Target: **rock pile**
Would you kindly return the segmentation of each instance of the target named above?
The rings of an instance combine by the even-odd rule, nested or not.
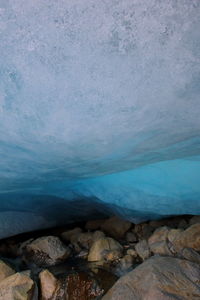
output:
[[[83,226],[70,229],[61,229],[55,234],[41,236],[20,242],[12,243],[8,240],[0,243],[0,254],[5,257],[6,245],[13,245],[8,247],[8,256],[14,258],[14,264],[9,266],[8,259],[0,262],[0,300],[7,299],[38,299],[49,300],[59,299],[80,300],[92,300],[103,296],[102,299],[109,300],[133,299],[138,300],[200,299],[200,216],[177,217],[135,225],[130,222],[115,216],[105,220],[97,220],[89,221]],[[102,284],[98,277],[103,272],[108,272],[103,275]],[[105,274],[109,277],[110,284],[105,283]],[[121,277],[114,285],[117,277]],[[39,296],[35,295],[38,288]],[[27,268],[30,272],[24,272]]]

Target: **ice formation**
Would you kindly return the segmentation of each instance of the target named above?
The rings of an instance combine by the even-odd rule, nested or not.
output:
[[[168,215],[185,214],[200,214],[200,0],[194,0],[57,0],[0,0],[0,185],[0,238],[25,231],[57,225],[102,213],[118,214],[136,222]]]

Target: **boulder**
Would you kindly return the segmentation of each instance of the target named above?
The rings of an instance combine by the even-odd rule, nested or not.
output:
[[[61,234],[62,239],[65,241],[69,242],[70,241],[71,243],[71,239],[78,234],[80,234],[82,231],[82,229],[78,227],[75,228],[67,231],[66,231]]]
[[[39,275],[40,281],[40,286],[41,290],[42,300],[47,300],[52,299],[56,291],[56,290],[58,283],[57,279],[54,277],[52,273],[47,270],[43,270]]]
[[[133,232],[127,232],[125,237],[127,242],[129,243],[133,243],[138,241],[138,239],[135,233]]]
[[[124,220],[116,216],[114,216],[108,219],[101,225],[101,229],[107,233],[111,236],[117,239],[121,239],[130,228],[131,226],[131,222]]]
[[[200,267],[198,264],[182,259],[170,257],[164,257],[154,256],[149,259],[124,276],[120,278],[102,299],[103,300],[153,300],[190,300],[200,299]]]
[[[189,225],[193,225],[197,223],[200,223],[200,215],[195,215],[197,216],[194,216],[190,219],[189,224]]]
[[[7,277],[11,275],[15,274],[15,271],[3,261],[1,259],[0,261],[0,282]]]
[[[166,226],[162,226],[164,227],[160,227],[155,230],[153,234],[149,237],[148,241],[149,245],[150,246],[155,243],[163,241],[166,241],[168,236],[168,234],[170,230],[170,228]]]
[[[198,263],[200,266],[200,254],[198,253],[194,250],[190,248],[185,248],[181,250],[179,254],[181,257],[182,258],[183,258],[192,262]]]
[[[142,258],[142,260],[144,260],[150,257],[151,254],[149,246],[146,240],[142,240],[136,244],[135,249],[140,258]]]
[[[34,286],[33,280],[28,276],[20,273],[16,273],[6,278],[0,282],[0,300],[31,300]]]
[[[70,249],[62,243],[62,242],[58,237],[52,236],[44,236],[46,237],[41,237],[35,240],[26,246],[24,253],[25,254],[25,258],[29,261],[31,261],[38,265],[43,266],[47,266],[54,265],[61,262],[67,258],[70,254]]]
[[[105,221],[105,219],[100,219],[96,220],[91,220],[86,223],[85,228],[87,230],[95,230],[100,229],[102,225]]]
[[[184,248],[191,248],[197,251],[200,251],[200,223],[195,223],[197,224],[192,225],[184,231],[179,234],[173,242],[174,248],[175,246],[176,251],[179,251]]]
[[[110,251],[118,251],[119,255],[121,252],[122,254],[123,248],[117,241],[116,242],[113,238],[107,237],[96,240],[95,242],[94,242],[89,252],[88,259],[88,261],[100,261],[105,259],[107,255]]]

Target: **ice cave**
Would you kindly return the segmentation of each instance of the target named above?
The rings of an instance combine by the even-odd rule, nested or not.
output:
[[[148,220],[183,214],[200,214],[200,0],[75,0],[71,1],[67,0],[0,0],[0,160],[0,238],[28,231],[56,226],[101,215],[119,215],[135,223]]]

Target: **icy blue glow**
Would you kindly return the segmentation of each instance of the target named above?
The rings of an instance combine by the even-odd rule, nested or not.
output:
[[[200,17],[200,0],[194,0],[57,0],[0,0],[0,177],[0,237],[6,236],[25,231],[52,226],[83,218],[98,213],[117,213],[136,222],[147,219],[176,214],[200,214]]]

